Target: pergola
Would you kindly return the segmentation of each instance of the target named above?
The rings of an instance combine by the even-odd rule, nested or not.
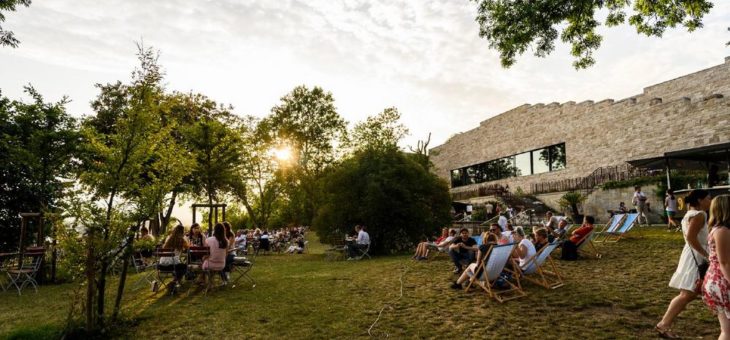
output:
[[[227,204],[214,204],[200,203],[192,204],[192,224],[196,223],[196,212],[197,208],[207,208],[209,212],[209,220],[213,220],[213,225],[219,221],[219,215],[218,213],[220,209],[222,213],[221,220],[225,222],[226,216],[226,210]],[[212,225],[210,225],[208,229],[208,236],[212,236]]]

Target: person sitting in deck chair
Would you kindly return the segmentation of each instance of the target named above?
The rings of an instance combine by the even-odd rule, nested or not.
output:
[[[463,227],[460,231],[460,237],[456,238],[449,247],[449,254],[455,266],[454,273],[457,274],[462,271],[462,261],[466,260],[468,264],[475,261],[475,254],[477,250],[476,241],[469,236],[469,230]]]
[[[526,236],[525,232],[523,228],[519,226],[515,228],[515,232],[513,236],[514,240],[517,244],[514,251],[513,256],[514,259],[518,260],[518,264],[522,269],[528,262],[537,252],[534,245]],[[511,263],[508,263],[508,266],[511,266]]]
[[[585,216],[582,226],[574,231],[569,239],[562,243],[562,250],[561,259],[571,261],[577,260],[578,254],[578,249],[579,243],[587,241],[583,238],[588,234],[593,231],[594,227],[593,225],[595,221],[593,216]]]
[[[478,247],[477,256],[476,255],[477,261],[476,263],[471,263],[461,275],[450,287],[453,289],[463,289],[462,284],[468,280],[470,276],[474,275],[477,270],[481,264],[481,261],[488,261],[488,257],[482,259],[489,250],[492,245],[496,245],[498,237],[496,233],[490,232],[484,232],[481,237],[482,237],[482,244]],[[499,224],[495,227],[499,229]]]
[[[565,237],[567,230],[568,223],[566,219],[561,219],[558,224],[558,225],[557,229],[553,230],[552,234],[555,238],[559,240]]]
[[[363,251],[368,248],[370,243],[370,239],[369,234],[365,231],[363,226],[358,225],[354,226],[358,236],[357,237],[354,244],[350,244],[347,246],[348,254],[348,260],[352,260],[356,258],[360,255],[358,251],[359,250]]]
[[[452,242],[456,234],[455,230],[451,230],[449,233],[449,228],[442,228],[442,235],[433,242],[429,242],[425,241],[418,244],[415,255],[412,258],[415,260],[426,260],[428,256],[430,250],[442,251],[442,252],[446,251],[447,246]]]
[[[543,247],[549,243],[548,238],[548,230],[545,228],[536,228],[533,232],[533,243],[536,250],[536,251],[540,251]]]

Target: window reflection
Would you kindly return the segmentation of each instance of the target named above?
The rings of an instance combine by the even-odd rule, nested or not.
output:
[[[565,143],[561,144],[550,147],[551,153],[551,165],[550,170],[553,171],[565,169],[566,165],[566,160]]]
[[[523,176],[532,174],[531,167],[531,162],[530,151],[525,153],[519,154],[515,156],[515,166],[516,170],[515,175],[518,176]]]
[[[532,151],[532,156],[533,174],[538,174],[548,172],[550,171],[550,148],[543,149]]]

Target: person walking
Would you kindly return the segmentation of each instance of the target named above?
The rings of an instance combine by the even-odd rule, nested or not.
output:
[[[642,217],[643,217],[644,225],[649,225],[648,220],[647,211],[648,213],[647,204],[648,198],[646,194],[642,192],[640,186],[634,186],[635,191],[632,200],[632,202],[635,207],[638,214],[639,214],[637,218],[637,223],[641,224]]]
[[[705,276],[703,287],[703,299],[705,303],[713,313],[717,315],[721,328],[721,332],[718,339],[730,339],[730,196],[726,195],[722,195],[713,199],[710,208],[710,214],[709,223],[712,227],[709,237],[708,243],[709,253],[709,267]]]
[[[666,196],[664,204],[668,224],[667,227],[668,231],[677,230],[681,230],[677,224],[674,220],[674,216],[676,215],[677,211],[677,200],[672,189],[667,189]]]
[[[685,199],[688,209],[681,223],[685,244],[677,268],[670,281],[668,286],[680,290],[679,295],[672,299],[662,319],[655,327],[660,336],[667,338],[678,338],[671,330],[674,320],[686,307],[688,303],[697,298],[701,284],[699,270],[700,265],[707,261],[708,254],[706,249],[707,245],[707,220],[705,211],[710,207],[711,198],[707,190],[697,189],[691,191]]]

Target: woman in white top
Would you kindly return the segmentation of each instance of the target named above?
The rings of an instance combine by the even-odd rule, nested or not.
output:
[[[174,270],[174,278],[172,284],[174,288],[179,288],[179,284],[187,269],[187,265],[181,262],[180,257],[182,252],[189,248],[189,245],[184,236],[184,226],[180,224],[176,226],[166,240],[163,246],[163,249],[170,249],[174,251],[174,256],[168,257],[161,257],[159,260],[159,267],[169,270]]]
[[[670,231],[673,229],[679,229],[679,227],[675,221],[674,222],[674,217],[678,211],[677,206],[677,202],[676,198],[672,189],[668,189],[666,195],[665,202],[664,202],[667,219],[668,223],[667,227]]]
[[[528,262],[536,253],[536,249],[534,245],[530,240],[525,237],[525,233],[523,227],[517,226],[512,234],[514,241],[518,244],[512,257],[518,258],[519,265],[522,271],[531,272],[533,265],[531,264],[526,268],[525,266]]]
[[[680,294],[672,300],[662,320],[656,325],[655,329],[664,338],[677,338],[670,330],[674,320],[686,307],[688,303],[697,298],[699,291],[699,275],[698,264],[707,261],[708,254],[707,249],[707,238],[708,234],[706,210],[710,207],[711,199],[709,193],[704,190],[699,189],[691,191],[685,199],[688,209],[681,223],[685,244],[676,271],[669,282],[669,286],[680,290]]]

